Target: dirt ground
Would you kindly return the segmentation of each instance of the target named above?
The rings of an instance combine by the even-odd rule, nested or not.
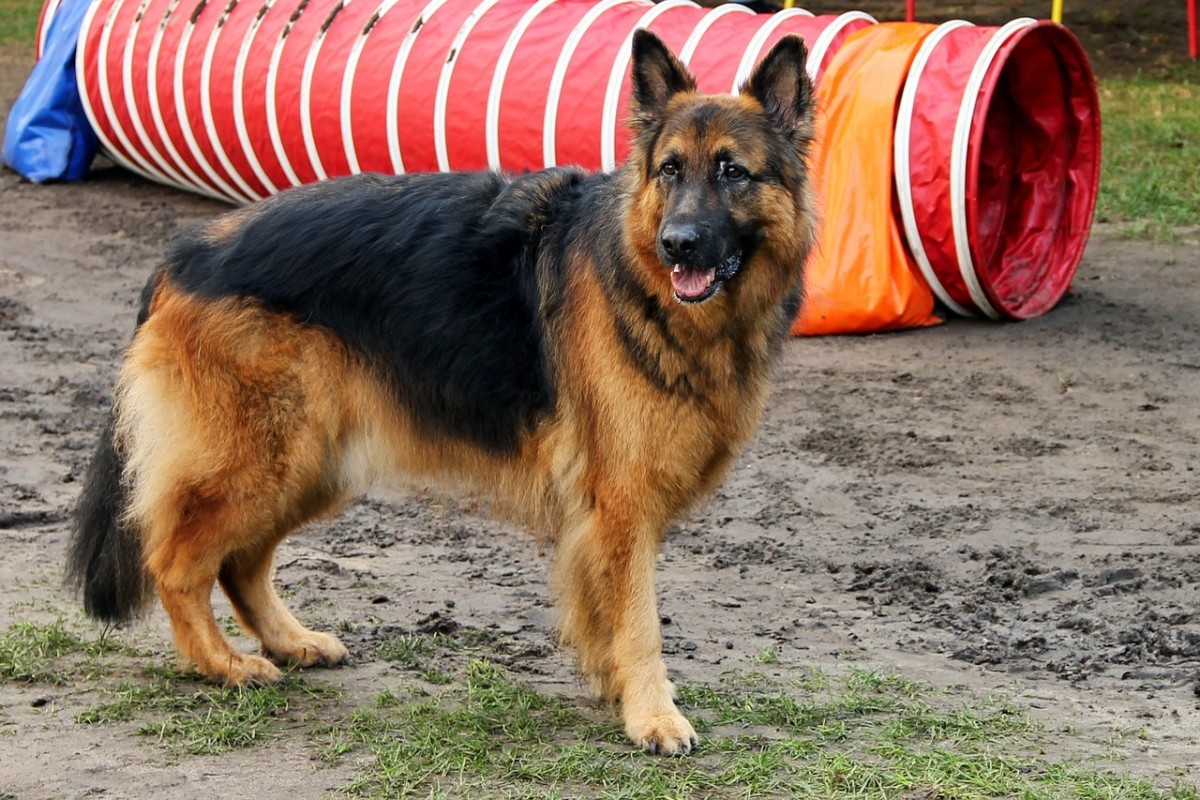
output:
[[[772,649],[781,669],[864,665],[900,673],[971,696],[1008,695],[1045,722],[1113,742],[1130,770],[1166,785],[1200,777],[1200,242],[1151,244],[1099,229],[1065,303],[1041,320],[1004,325],[958,320],[931,330],[883,336],[794,340],[786,346],[769,412],[746,454],[707,510],[669,536],[658,571],[669,667],[682,680],[710,681]],[[169,234],[225,207],[101,166],[81,185],[32,186],[0,171],[0,632],[19,619],[47,620],[76,606],[59,584],[70,509],[109,400],[108,386],[132,328],[137,295]],[[553,616],[545,587],[546,562],[526,539],[446,501],[389,491],[363,500],[335,521],[292,538],[281,553],[278,578],[302,618],[317,627],[346,629],[355,664],[329,676],[348,692],[348,706],[387,685],[389,668],[374,656],[382,636],[418,627],[429,615],[495,631],[515,643],[511,666],[539,688],[581,696],[567,659],[552,647]],[[94,688],[0,685],[0,793],[18,797],[315,797],[348,780],[340,769],[317,769],[302,739],[210,758],[174,759],[132,737],[129,726],[84,727],[72,720],[95,696]],[[0,115],[6,113],[27,71],[25,52],[0,51]],[[161,653],[167,651],[166,619],[159,611],[130,636]]]

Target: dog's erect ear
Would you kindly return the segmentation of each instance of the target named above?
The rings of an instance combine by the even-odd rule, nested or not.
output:
[[[811,138],[814,97],[813,85],[806,68],[808,51],[802,39],[796,35],[788,35],[779,41],[765,57],[741,88],[741,92],[754,98],[763,106],[772,122],[783,132],[798,139]]]
[[[651,126],[661,118],[671,98],[681,92],[696,91],[696,85],[694,79],[683,64],[670,51],[658,36],[645,29],[639,29],[634,34],[632,48],[632,127],[637,131]]]

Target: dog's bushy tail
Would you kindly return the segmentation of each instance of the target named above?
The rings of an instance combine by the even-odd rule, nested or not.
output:
[[[86,614],[94,618],[112,623],[129,621],[143,608],[149,594],[148,575],[144,564],[141,535],[124,517],[129,493],[122,478],[123,459],[114,441],[114,417],[110,411],[97,451],[89,468],[77,506],[67,559],[66,576],[68,582],[80,590]]]

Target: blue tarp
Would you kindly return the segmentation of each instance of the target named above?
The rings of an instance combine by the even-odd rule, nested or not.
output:
[[[41,58],[35,66],[8,117],[2,151],[4,162],[31,181],[78,180],[85,175],[97,150],[97,137],[84,112],[76,80],[75,61],[77,42],[83,19],[93,0],[63,0],[50,24]]]

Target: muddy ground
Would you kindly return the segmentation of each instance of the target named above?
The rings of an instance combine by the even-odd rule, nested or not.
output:
[[[1007,695],[1048,724],[1114,742],[1130,770],[1162,783],[1200,780],[1200,250],[1194,230],[1173,244],[1149,244],[1101,228],[1093,238],[1072,292],[1055,312],[1032,322],[1004,325],[957,320],[935,329],[882,336],[789,341],[769,411],[750,447],[709,507],[669,537],[658,570],[669,667],[683,681],[711,681],[732,668],[763,668],[758,656],[774,650],[780,671],[865,665],[932,682],[968,697]],[[74,619],[74,602],[59,586],[68,515],[107,406],[114,369],[131,332],[137,295],[170,233],[225,207],[101,166],[84,185],[32,186],[0,171],[0,632],[17,620]],[[392,492],[365,499],[334,521],[291,539],[280,555],[278,578],[303,620],[320,628],[343,628],[356,663],[326,677],[345,689],[347,708],[389,685],[389,667],[374,654],[379,638],[436,619],[495,631],[508,641],[509,664],[538,687],[583,698],[566,658],[552,648],[553,615],[545,587],[546,563],[527,540],[447,501]],[[74,686],[0,685],[0,789],[18,797],[313,797],[347,782],[346,769],[317,768],[302,736],[227,755],[178,760],[132,736],[131,726],[81,727],[73,717],[97,698],[94,684]],[[0,114],[5,113],[26,73],[25,53],[0,52]],[[166,619],[158,612],[128,637],[154,652],[167,652]]]

